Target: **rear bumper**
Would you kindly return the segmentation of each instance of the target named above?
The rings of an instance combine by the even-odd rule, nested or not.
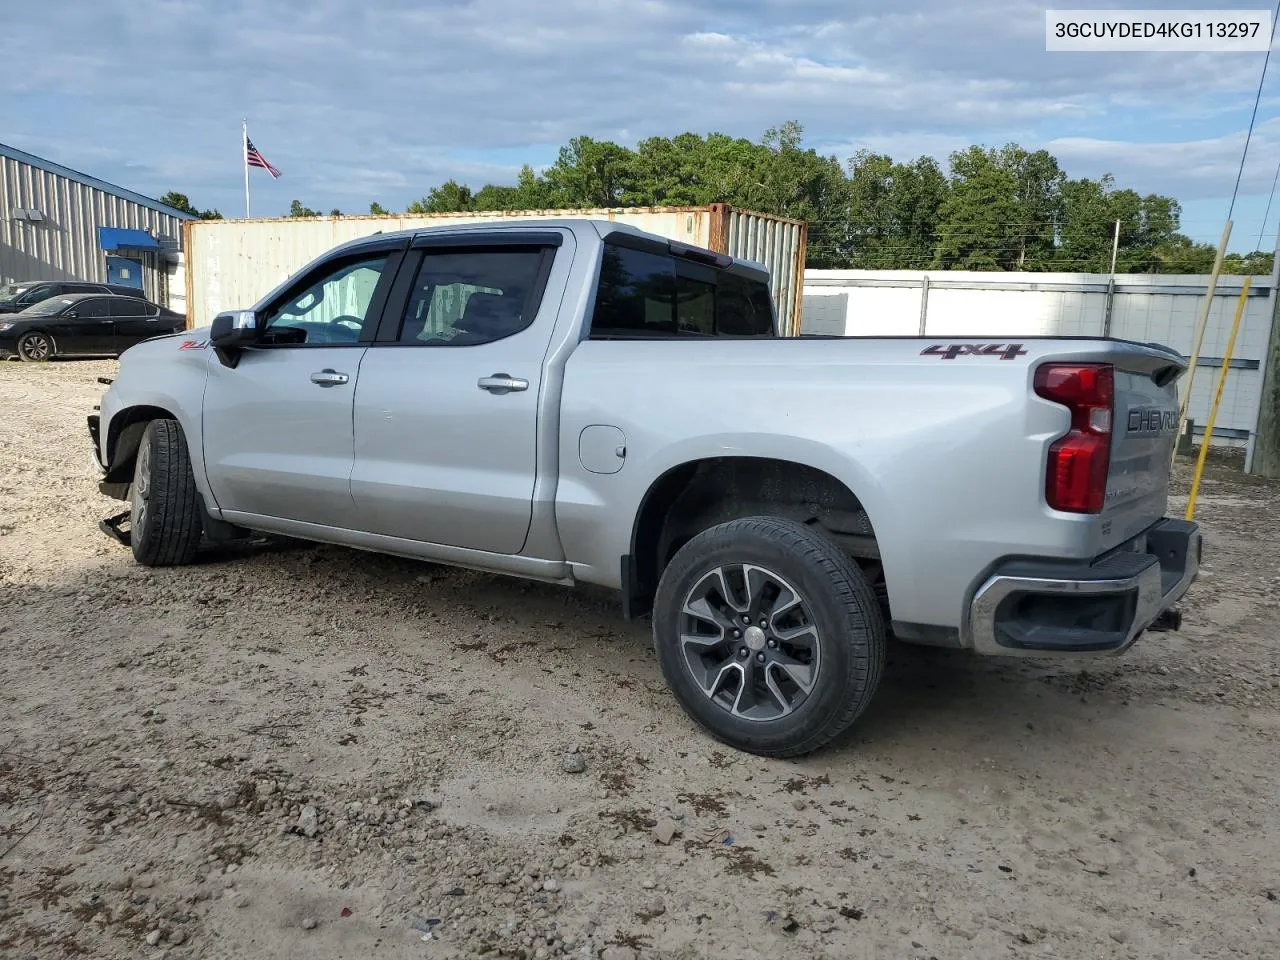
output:
[[[1127,650],[1140,635],[1181,599],[1198,575],[1203,540],[1197,523],[1165,518],[1122,547],[1100,559],[1086,563],[1030,561],[1010,561],[998,567],[977,591],[970,606],[968,625],[970,644],[981,654],[1009,656],[1117,655]]]

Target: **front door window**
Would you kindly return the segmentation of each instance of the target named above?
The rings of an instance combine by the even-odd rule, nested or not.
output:
[[[366,324],[377,320],[369,313],[387,262],[387,254],[344,262],[289,294],[266,314],[264,342],[270,344],[356,344]]]

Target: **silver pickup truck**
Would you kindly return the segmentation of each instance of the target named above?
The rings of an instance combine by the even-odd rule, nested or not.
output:
[[[219,314],[210,326],[131,347],[89,424],[104,493],[131,505],[108,525],[144,565],[187,564],[203,542],[273,533],[564,584],[587,582],[619,590],[625,617],[649,616],[664,676],[684,710],[713,735],[746,752],[783,757],[814,751],[850,726],[868,705],[880,680],[888,639],[1002,655],[1062,656],[1122,653],[1145,630],[1177,627],[1176,603],[1196,577],[1202,540],[1196,525],[1165,516],[1182,358],[1164,347],[1098,338],[938,338],[780,338],[763,268],[606,221],[554,219],[412,230],[351,241],[316,259],[249,309]]]

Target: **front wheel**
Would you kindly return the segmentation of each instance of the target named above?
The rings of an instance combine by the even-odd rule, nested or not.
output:
[[[156,419],[148,424],[142,436],[136,458],[131,492],[131,548],[136,561],[147,566],[169,566],[187,564],[195,558],[202,534],[201,509],[185,437],[178,422],[172,419]]]
[[[40,332],[31,332],[24,335],[18,342],[17,351],[21,360],[27,362],[44,362],[49,360],[55,355],[55,348],[52,338],[47,334]]]
[[[697,534],[676,553],[660,579],[653,611],[654,642],[664,676],[686,713],[716,738],[744,752],[773,757],[798,756],[815,751],[846,730],[868,706],[879,683],[885,658],[885,626],[874,590],[855,562],[822,532],[795,522],[765,516],[728,521]]]

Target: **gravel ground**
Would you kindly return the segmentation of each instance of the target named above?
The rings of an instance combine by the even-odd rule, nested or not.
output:
[[[533,957],[1274,958],[1280,938],[1280,665],[1275,640],[1280,594],[1280,488],[1215,466],[1201,491],[1207,560],[1180,633],[1149,636],[1124,658],[1073,664],[995,662],[933,651],[895,650],[879,699],[843,744],[802,762],[765,761],[720,747],[693,729],[664,688],[645,625],[624,623],[612,598],[326,547],[271,545],[230,550],[189,568],[148,572],[95,527],[118,507],[96,493],[84,421],[113,362],[63,362],[40,366],[0,364],[0,862],[0,956],[16,958],[368,958]]]

